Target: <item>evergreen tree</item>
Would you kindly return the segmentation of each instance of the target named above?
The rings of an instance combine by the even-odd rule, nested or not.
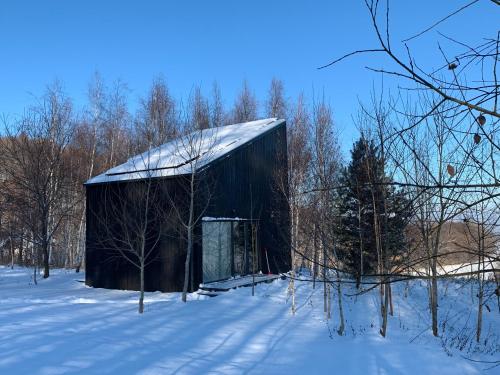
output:
[[[339,216],[339,223],[337,230],[338,248],[346,268],[358,278],[363,275],[377,272],[377,254],[375,228],[375,215],[378,215],[378,221],[381,225],[381,235],[385,257],[392,258],[405,250],[404,230],[409,216],[409,204],[401,191],[397,191],[390,183],[390,178],[384,175],[384,161],[378,154],[377,149],[373,142],[362,137],[353,146],[350,163],[342,172],[340,179],[340,188],[337,194],[337,208]]]

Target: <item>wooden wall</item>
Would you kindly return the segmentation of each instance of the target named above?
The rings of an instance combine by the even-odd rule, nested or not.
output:
[[[212,192],[209,206],[204,216],[217,217],[236,217],[259,220],[259,257],[262,263],[261,270],[267,272],[264,249],[267,249],[271,271],[275,273],[289,271],[291,266],[290,247],[290,220],[288,206],[285,197],[278,187],[278,180],[279,176],[287,173],[286,132],[286,124],[277,127],[237,149],[225,157],[213,163],[207,171],[208,181],[215,181],[215,188]],[[201,274],[201,265],[195,274]]]
[[[124,227],[115,223],[121,218],[114,218],[113,214],[125,191],[144,182],[138,181],[127,182],[87,185],[86,238],[86,284],[90,286],[115,289],[139,290],[139,270],[118,251],[116,242],[109,241],[110,232],[116,237],[125,237]],[[183,211],[184,200],[180,199],[184,192],[184,187],[180,185],[181,180],[173,179],[155,179],[153,183],[153,206],[161,207],[163,211],[160,217],[154,211],[151,216],[150,234],[151,240],[158,235],[161,239],[158,245],[152,250],[148,265],[145,272],[145,290],[150,291],[177,291],[182,288],[185,253],[184,239],[176,215],[169,208],[170,198],[175,200],[178,207]],[[129,213],[130,221],[134,219],[141,212],[135,212],[132,208]],[[162,220],[156,221],[155,216]],[[148,244],[151,250],[152,245]]]

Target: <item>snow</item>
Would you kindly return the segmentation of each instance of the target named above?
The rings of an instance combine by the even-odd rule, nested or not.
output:
[[[500,270],[500,261],[494,261],[492,262],[488,262],[483,265],[479,266],[477,262],[471,263],[464,263],[445,265],[438,264],[437,269],[437,275],[454,275],[459,274],[472,273],[469,275],[465,275],[461,277],[469,278],[478,277],[474,273],[479,271],[486,271],[484,274],[488,280],[494,280],[494,270]],[[417,271],[412,272],[413,275],[427,275],[428,273],[425,268],[421,268]]]
[[[126,162],[88,180],[86,185],[102,183],[149,178],[164,177],[186,174],[190,173],[193,166],[197,171],[213,161],[221,157],[284,122],[275,118],[270,118],[243,123],[217,127],[195,132],[167,143],[144,153],[133,157]]]
[[[463,334],[470,334],[475,322],[475,295],[473,282],[451,281],[440,285],[440,306],[440,332],[446,319],[446,331],[440,339],[430,335],[425,283],[418,281],[411,282],[407,297],[403,297],[407,283],[394,284],[394,317],[389,317],[388,338],[379,336],[378,290],[351,297],[345,296],[346,334],[342,338],[335,333],[338,323],[337,299],[333,299],[333,318],[328,321],[324,319],[321,283],[313,290],[311,282],[297,282],[297,313],[293,317],[290,312],[290,299],[287,293],[288,281],[279,279],[269,283],[257,284],[255,297],[251,297],[251,288],[234,289],[212,298],[191,294],[187,303],[181,303],[179,293],[146,293],[145,314],[137,314],[137,292],[88,288],[80,282],[85,276],[72,271],[54,270],[50,278],[33,285],[30,269],[0,267],[0,374],[327,374],[498,374],[498,367],[486,372],[487,364],[468,361],[466,357],[484,361],[499,360],[498,341],[500,322],[495,299],[487,302],[492,312],[484,311],[484,337],[488,342],[480,345],[470,344],[460,351],[456,348]],[[346,287],[345,294],[351,294],[354,290]]]
[[[249,221],[249,219],[240,218],[238,217],[202,217],[202,221],[208,221],[206,222],[213,221]]]

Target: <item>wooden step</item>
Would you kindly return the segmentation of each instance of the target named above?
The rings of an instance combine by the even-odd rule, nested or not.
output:
[[[255,280],[251,275],[247,275],[239,278],[234,279],[230,279],[207,283],[200,285],[199,289],[201,290],[215,292],[224,292],[241,287],[247,287],[261,283],[269,283],[276,279],[281,277],[281,275],[266,275],[260,274],[255,276]]]
[[[212,291],[202,290],[200,290],[196,293],[199,295],[205,296],[212,297],[218,296],[220,293]]]

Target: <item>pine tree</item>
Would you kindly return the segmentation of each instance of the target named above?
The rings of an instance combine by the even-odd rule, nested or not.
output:
[[[382,222],[381,232],[386,256],[391,257],[401,253],[405,250],[404,230],[409,216],[409,205],[403,193],[390,185],[391,179],[384,175],[384,161],[378,154],[377,149],[374,143],[362,137],[353,146],[350,163],[343,171],[340,178],[340,188],[337,194],[337,208],[339,216],[339,225],[337,229],[337,234],[339,249],[344,265],[357,279],[366,274],[376,273],[377,267],[377,253],[375,235],[374,214],[378,215],[380,224]]]

